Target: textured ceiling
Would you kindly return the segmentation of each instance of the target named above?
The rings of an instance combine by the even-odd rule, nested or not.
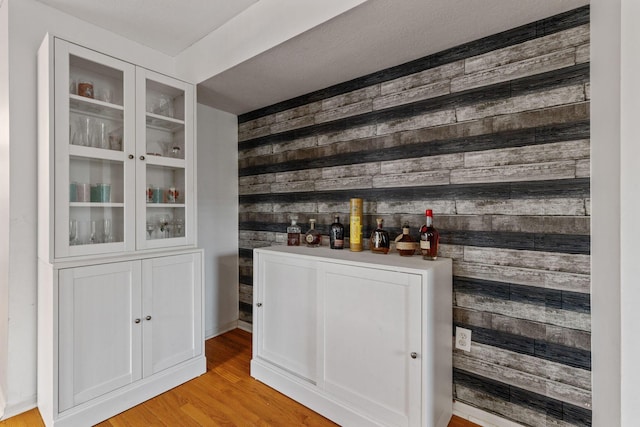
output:
[[[174,56],[219,27],[260,0],[37,0],[43,3],[83,20],[118,34],[169,55]]]
[[[207,77],[198,85],[198,101],[237,115],[419,58],[455,46],[588,4],[588,0],[369,0],[362,4],[316,27],[226,70]],[[215,30],[256,4],[259,0],[37,0],[77,17],[170,55],[175,56]],[[284,7],[281,0],[261,0],[261,7]],[[218,40],[219,45],[228,40]]]

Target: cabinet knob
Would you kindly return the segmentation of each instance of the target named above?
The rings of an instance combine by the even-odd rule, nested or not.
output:
[[[263,304],[259,302],[255,305],[257,305],[257,307],[261,307],[262,305]]]
[[[148,321],[152,319],[153,318],[149,315],[144,318]]]
[[[128,157],[130,159],[134,159],[134,155],[133,154],[129,154]]]
[[[139,324],[141,321],[141,319],[139,318],[137,318],[133,321],[137,324]]]
[[[143,155],[142,155],[138,158],[141,160],[145,160],[145,156]]]
[[[417,353],[415,352],[411,352],[410,356],[411,356],[412,359],[416,359],[417,357]]]

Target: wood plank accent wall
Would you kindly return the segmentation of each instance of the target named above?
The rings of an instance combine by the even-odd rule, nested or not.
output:
[[[317,226],[325,235],[336,212],[348,230],[349,198],[360,197],[365,200],[364,236],[375,228],[375,217],[382,217],[392,237],[400,233],[402,224],[409,224],[414,235],[424,220],[424,209],[433,208],[435,226],[442,232],[440,255],[454,259],[454,324],[472,329],[472,352],[454,351],[455,399],[530,426],[591,426],[590,279],[590,233],[589,10],[587,6],[240,116],[239,120],[240,230],[240,281],[241,319],[251,323],[252,285],[252,248],[284,243],[291,214],[296,214],[305,232],[310,218],[317,218]]]

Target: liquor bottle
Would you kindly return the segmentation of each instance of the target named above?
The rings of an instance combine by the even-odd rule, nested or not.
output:
[[[297,220],[293,218],[291,220],[291,225],[287,227],[287,246],[300,246],[300,240],[301,228],[297,224]]]
[[[316,219],[310,219],[310,228],[305,235],[305,239],[307,246],[311,247],[315,247],[320,246],[321,242],[321,234],[315,229],[315,225]]]
[[[387,254],[389,252],[390,244],[389,235],[387,231],[383,230],[383,218],[376,218],[377,228],[371,233],[370,240],[370,248],[372,252],[377,253]]]
[[[420,248],[424,260],[433,260],[437,259],[440,234],[433,225],[433,215],[431,209],[427,209],[425,213],[426,217],[426,223],[421,227],[420,234]]]
[[[334,221],[330,227],[330,249],[344,249],[344,226],[340,223],[338,215],[334,215]]]
[[[395,239],[396,243],[396,248],[401,256],[410,256],[414,255],[417,245],[414,239],[410,236],[409,231],[409,226],[405,224],[402,228],[402,233]]]
[[[359,198],[352,198],[350,201],[350,226],[349,230],[350,236],[349,246],[350,250],[358,252],[363,250],[362,233],[363,200]]]

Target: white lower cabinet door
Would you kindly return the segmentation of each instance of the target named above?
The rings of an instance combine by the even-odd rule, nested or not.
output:
[[[391,426],[417,426],[421,424],[421,276],[387,270],[331,264],[324,264],[321,292],[322,320],[322,383],[318,385],[329,393],[350,404],[360,412]]]
[[[202,330],[201,285],[202,287],[201,268],[202,259],[199,253],[144,259],[142,263],[143,296],[142,311],[143,335],[143,376],[146,377],[201,354],[203,350]]]
[[[59,272],[59,305],[58,309],[59,329],[58,351],[59,359],[59,413],[63,411],[129,384],[142,377],[140,309],[141,305],[140,262],[120,262],[114,263],[64,269]]]
[[[257,332],[256,353],[258,357],[280,367],[303,379],[315,383],[317,367],[317,263],[305,260],[266,256],[259,257],[259,276],[254,297],[255,305],[254,312],[258,319],[255,324],[259,330]]]

